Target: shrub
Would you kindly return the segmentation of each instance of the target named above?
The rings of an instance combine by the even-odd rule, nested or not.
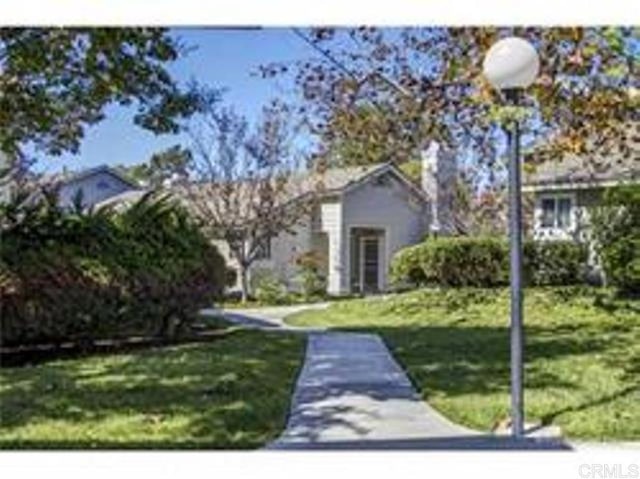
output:
[[[404,280],[415,284],[428,283],[433,283],[445,286],[482,286],[489,287],[503,284],[506,280],[506,254],[505,243],[499,239],[488,237],[441,237],[427,240],[402,252],[393,259],[392,266],[392,278],[396,281]]]
[[[286,287],[281,280],[277,278],[273,272],[267,269],[255,269],[251,274],[251,288],[257,301],[266,304],[285,304],[289,302],[289,299]]]
[[[433,284],[457,287],[467,286],[480,287],[491,287],[509,284],[509,246],[507,240],[491,237],[441,237],[426,240],[422,243],[400,250],[393,259],[391,267],[391,280],[398,285],[408,284],[413,285]],[[529,285],[566,285],[578,283],[582,280],[587,254],[585,246],[569,242],[537,242],[529,241],[524,243],[524,275]]]
[[[640,290],[640,185],[627,185],[610,189],[605,192],[601,206],[592,209],[590,213],[593,237],[598,255],[608,283],[618,288],[621,293],[638,295]]]
[[[586,245],[570,241],[527,241],[524,245],[524,263],[523,268],[527,284],[538,286],[558,286],[582,283],[584,279],[588,253]]]
[[[326,291],[327,283],[326,278],[321,271],[321,266],[323,263],[323,259],[318,251],[310,251],[300,254],[296,259],[296,263],[300,271],[299,276],[302,296],[305,301],[309,301],[326,295]]]
[[[390,270],[390,276],[391,282],[398,286],[410,285],[415,286],[427,284],[427,279],[423,270],[421,258],[425,249],[423,242],[400,250],[395,254],[392,260]]]
[[[58,209],[54,198],[47,198],[35,203],[22,205],[10,204],[2,206],[12,214],[4,216],[0,257],[1,345],[72,341],[89,344],[94,340],[134,335],[156,335],[171,337],[188,327],[199,309],[221,295],[224,284],[225,266],[223,258],[190,221],[185,212],[166,199],[148,196],[122,214],[108,211],[88,212],[63,212]]]

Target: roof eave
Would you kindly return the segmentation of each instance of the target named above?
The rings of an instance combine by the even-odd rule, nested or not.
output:
[[[73,176],[65,180],[61,180],[61,185],[68,185],[73,183],[84,179],[95,174],[102,173],[107,173],[136,190],[141,189],[140,185],[137,184],[131,180],[130,180],[108,165],[102,165],[80,172]]]
[[[555,191],[564,190],[581,190],[599,188],[609,188],[627,184],[634,184],[640,182],[640,178],[635,179],[631,178],[632,179],[608,180],[579,181],[573,182],[568,181],[560,182],[536,183],[523,184],[522,191],[525,192]]]

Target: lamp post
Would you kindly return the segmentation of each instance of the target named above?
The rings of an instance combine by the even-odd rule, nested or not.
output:
[[[523,304],[522,281],[522,222],[520,148],[520,132],[518,122],[515,118],[507,132],[509,159],[509,214],[511,303],[510,309],[511,363],[511,411],[512,435],[517,438],[522,437],[524,429],[523,360]],[[490,48],[484,60],[483,67],[484,74],[493,87],[501,91],[511,105],[518,105],[522,91],[533,83],[539,71],[539,59],[536,51],[532,45],[523,39],[515,37],[509,37],[499,41]]]

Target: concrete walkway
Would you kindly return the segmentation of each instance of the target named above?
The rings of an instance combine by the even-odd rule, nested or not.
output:
[[[216,311],[230,321],[250,327],[263,329],[302,332],[309,335],[304,364],[297,381],[286,429],[278,439],[266,447],[270,449],[422,449],[464,449],[475,450],[490,449],[568,449],[561,440],[536,437],[515,441],[509,437],[480,433],[452,423],[423,401],[380,337],[373,334],[334,332],[315,329],[297,328],[286,325],[283,320],[287,315],[309,308],[326,308],[326,303],[306,306],[295,306],[246,310]],[[212,310],[202,314],[215,314]]]
[[[483,434],[452,423],[424,402],[378,335],[369,334],[326,332],[310,334],[304,365],[297,382],[287,426],[280,438],[268,446],[269,449],[459,449],[566,449],[565,445],[557,440],[533,438],[515,442],[510,438]]]
[[[427,437],[448,437],[474,434],[473,432],[448,422],[424,403],[414,389],[403,371],[391,356],[385,345],[377,335],[367,334],[330,332],[310,334],[305,362],[297,383],[286,431],[270,448],[291,448],[329,445],[340,442],[361,443],[365,441],[403,440]]]
[[[254,308],[232,309],[220,309],[214,308],[201,310],[200,313],[204,315],[218,316],[222,316],[227,320],[232,323],[260,329],[278,329],[290,331],[300,331],[304,332],[319,331],[325,330],[327,328],[304,328],[292,326],[285,323],[284,320],[287,316],[303,311],[321,309],[326,309],[330,303],[324,302],[316,303],[298,305],[276,306]]]

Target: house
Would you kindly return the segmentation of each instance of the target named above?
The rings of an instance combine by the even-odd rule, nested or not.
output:
[[[640,184],[640,152],[639,143],[632,141],[630,145],[631,154],[622,154],[620,150],[610,152],[605,156],[596,156],[590,159],[574,155],[566,155],[558,161],[546,161],[524,177],[523,192],[533,195],[532,235],[534,239],[543,241],[552,240],[569,240],[588,244],[588,280],[597,283],[602,282],[603,276],[594,245],[590,240],[589,213],[591,209],[599,204],[605,191],[609,188],[625,184]]]
[[[115,169],[105,165],[96,167],[72,173],[60,173],[48,175],[39,175],[29,171],[24,171],[20,177],[27,188],[33,190],[30,198],[35,199],[40,197],[40,187],[54,188],[58,196],[58,205],[63,208],[73,207],[76,200],[80,199],[83,207],[88,208],[105,203],[109,200],[114,199],[118,201],[124,200],[128,195],[142,196],[143,190],[136,184]],[[14,175],[6,178],[0,178],[0,203],[9,201],[19,189],[19,182]],[[7,157],[0,152],[0,168],[5,168],[8,163]]]
[[[272,239],[269,245],[262,250],[260,259],[254,262],[249,272],[250,276],[261,270],[267,270],[293,291],[299,287],[299,269],[295,261],[301,254],[312,252],[321,259],[321,271],[327,280],[327,293],[334,295],[383,291],[389,287],[388,271],[393,255],[402,248],[420,241],[429,233],[447,233],[451,228],[450,216],[452,199],[450,186],[456,173],[455,158],[433,143],[422,155],[422,178],[420,184],[415,183],[391,163],[331,169],[324,173],[322,195],[314,212],[291,233],[283,233]],[[235,262],[222,242],[219,246],[232,268]]]
[[[64,208],[73,206],[77,198],[80,198],[83,206],[88,208],[111,198],[127,192],[140,190],[139,186],[124,176],[115,169],[106,165],[102,165],[89,169],[83,170],[66,177],[63,176],[57,183],[58,191],[58,201],[60,206]]]
[[[615,152],[605,158],[594,158],[592,162],[585,158],[574,155],[567,155],[559,161],[546,162],[538,166],[535,171],[525,176],[523,192],[532,194],[534,203],[532,229],[534,238],[541,240],[569,240],[588,241],[589,209],[597,205],[606,189],[619,185],[632,183],[636,184],[640,183],[640,146],[635,142],[630,155],[622,155]]]
[[[413,181],[392,163],[329,169],[321,175],[322,188],[316,206],[308,217],[302,218],[291,232],[283,232],[272,239],[260,252],[260,257],[253,262],[249,270],[249,279],[267,271],[291,290],[299,290],[301,278],[297,260],[302,254],[313,253],[320,261],[320,271],[327,281],[327,292],[332,295],[385,291],[390,286],[388,274],[392,257],[398,250],[421,241],[427,234],[446,234],[454,229],[451,217],[454,178],[457,173],[455,156],[433,143],[421,155],[421,181]],[[122,193],[101,201],[98,206],[130,205],[145,193],[142,189]],[[231,268],[238,268],[237,262],[224,241],[214,241]],[[311,188],[315,183],[302,177],[300,183]],[[296,195],[305,196],[304,186],[296,190]],[[239,278],[231,290],[240,290]]]

